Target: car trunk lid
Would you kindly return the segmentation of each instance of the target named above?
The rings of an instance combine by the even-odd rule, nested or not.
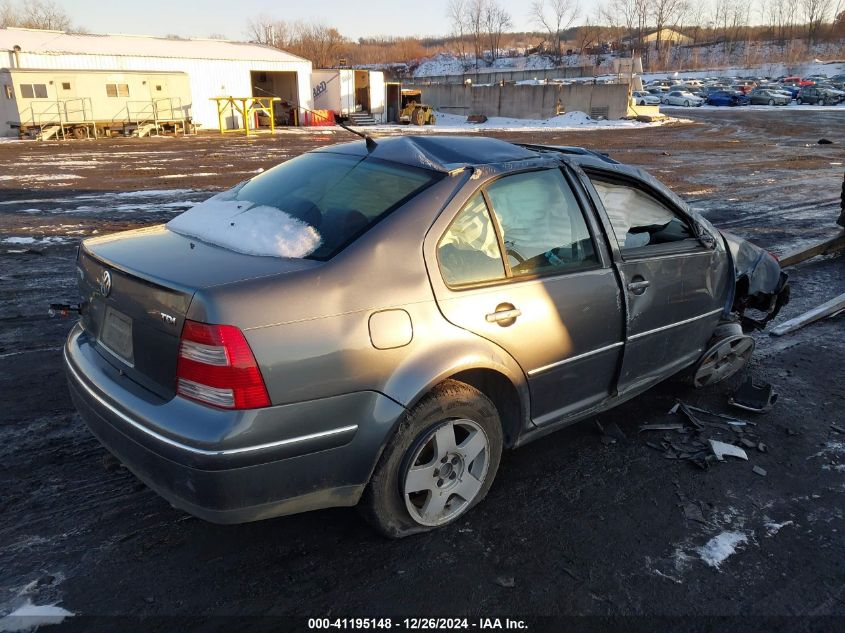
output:
[[[193,295],[200,289],[258,277],[286,273],[319,265],[316,261],[246,255],[181,236],[160,226],[86,240],[81,247],[77,265],[82,302],[82,325],[94,339],[103,356],[132,379],[165,399],[173,398],[180,336]]]

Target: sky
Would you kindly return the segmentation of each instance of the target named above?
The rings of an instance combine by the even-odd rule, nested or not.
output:
[[[263,14],[286,21],[313,21],[336,27],[344,36],[354,39],[364,36],[387,35],[399,36],[414,35],[446,35],[450,30],[450,23],[446,16],[448,0],[420,0],[410,3],[406,0],[296,0],[205,0],[201,1],[169,0],[111,0],[104,4],[94,3],[89,0],[55,0],[69,15],[75,26],[83,27],[92,33],[127,33],[149,35],[177,34],[186,37],[206,37],[217,33],[229,39],[245,39],[247,20]],[[505,0],[501,3],[510,11],[516,31],[536,30],[529,15],[531,0]],[[581,0],[581,15],[594,11],[598,0]]]

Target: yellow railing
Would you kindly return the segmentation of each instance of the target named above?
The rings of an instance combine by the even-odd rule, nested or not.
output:
[[[277,97],[235,97],[230,96],[211,98],[211,100],[216,102],[217,107],[219,127],[221,134],[242,132],[248,136],[253,133],[266,132],[272,133],[275,129],[274,104],[283,101]],[[259,113],[265,113],[269,118],[269,129],[260,129],[256,124],[251,126],[251,121]],[[227,129],[225,122],[227,115],[232,121],[233,127]],[[240,125],[237,123],[240,116]]]

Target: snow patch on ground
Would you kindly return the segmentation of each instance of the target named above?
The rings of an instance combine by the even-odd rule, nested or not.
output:
[[[167,223],[166,227],[177,233],[249,255],[282,257],[287,258],[302,258],[312,253],[320,246],[322,239],[318,232],[311,226],[274,207],[258,205],[251,202],[228,199],[228,191],[197,205]]]
[[[777,534],[783,527],[790,526],[794,526],[794,521],[789,520],[779,523],[770,520],[766,520],[764,524],[767,532],[767,536],[773,536]]]
[[[522,119],[502,117],[491,117],[484,123],[468,123],[465,116],[440,112],[436,112],[437,120],[436,125],[422,128],[415,126],[383,125],[371,126],[366,129],[372,133],[412,134],[418,135],[427,133],[438,134],[453,132],[484,131],[505,131],[538,132],[551,130],[558,131],[583,131],[595,129],[639,128],[660,126],[668,123],[685,122],[684,120],[667,117],[658,121],[647,123],[630,120],[599,120],[590,118],[586,113],[574,111],[547,119]]]
[[[219,174],[211,172],[197,172],[199,173],[183,174],[171,174],[159,176],[160,179],[189,178],[187,177],[205,177],[218,176]]]
[[[78,179],[82,179],[82,176],[71,174],[26,174],[22,175],[0,175],[0,181],[12,181],[17,180],[29,182],[34,181],[65,181]]]
[[[193,193],[194,189],[181,189],[146,190],[121,192],[116,194],[116,197],[123,198],[132,198],[141,197],[145,198],[149,197],[166,196],[174,196]]]
[[[741,532],[725,531],[712,538],[702,547],[697,550],[703,562],[712,567],[719,568],[723,562],[737,551],[737,547],[748,542],[748,536]]]
[[[48,625],[59,624],[66,618],[74,615],[74,613],[55,605],[35,605],[28,599],[24,604],[0,620],[0,633],[13,633],[31,631],[39,627]]]

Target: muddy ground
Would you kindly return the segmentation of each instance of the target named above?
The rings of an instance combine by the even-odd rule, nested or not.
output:
[[[800,616],[789,622],[805,624],[810,616],[845,616],[845,435],[832,427],[845,428],[845,329],[841,315],[779,339],[760,334],[751,375],[775,384],[781,397],[771,414],[737,416],[757,424],[745,429],[768,450],[748,449],[749,461],[732,460],[705,471],[648,446],[662,442],[664,433],[637,433],[640,424],[662,422],[676,398],[713,411],[729,412],[725,394],[666,383],[598,419],[605,428],[615,422],[629,439],[608,443],[589,420],[505,456],[497,480],[485,502],[459,523],[434,533],[395,542],[380,539],[349,509],[336,509],[239,526],[215,526],[175,510],[109,459],[73,411],[62,373],[60,347],[72,322],[46,318],[48,302],[75,299],[74,251],[80,237],[160,222],[208,195],[312,147],[347,139],[345,134],[318,133],[248,139],[216,137],[57,143],[0,143],[0,567],[0,616],[27,602],[59,605],[81,615],[213,616],[298,614],[307,616],[398,615],[679,615]],[[534,134],[501,133],[495,135],[520,141],[581,145],[609,152],[615,158],[647,168],[707,214],[713,222],[781,253],[838,232],[834,225],[845,163],[845,117],[835,112],[756,112],[730,110],[691,113],[696,123],[643,129]],[[843,256],[828,256],[792,268],[793,299],[778,322],[845,292]],[[736,551],[717,567],[706,564],[701,547],[726,532]],[[116,624],[76,620],[81,629]],[[734,433],[713,427],[714,436]],[[823,136],[836,144],[816,144]]]

